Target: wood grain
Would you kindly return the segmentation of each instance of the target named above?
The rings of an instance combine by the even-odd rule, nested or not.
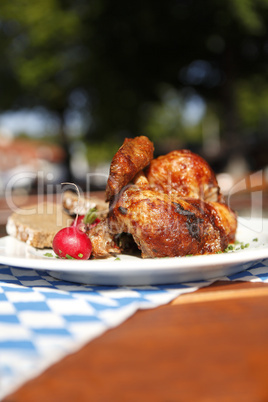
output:
[[[179,297],[170,303],[174,305],[178,304],[197,303],[201,302],[216,301],[221,300],[234,299],[258,297],[268,297],[268,287],[257,288],[243,289],[217,290],[207,291],[205,293],[199,292],[201,293],[187,294],[183,297]],[[268,298],[267,301],[268,303]]]
[[[127,401],[186,402],[190,401],[211,402],[239,401],[248,402],[264,402],[268,400],[268,312],[267,285],[259,283],[218,283],[210,287],[201,289],[191,296],[220,292],[255,292],[256,297],[229,297],[197,303],[172,304],[147,311],[140,311],[120,326],[107,332],[76,353],[67,357],[53,366],[40,376],[24,385],[20,390],[6,398],[4,402],[57,401]],[[190,294],[181,296],[177,299],[190,298]]]

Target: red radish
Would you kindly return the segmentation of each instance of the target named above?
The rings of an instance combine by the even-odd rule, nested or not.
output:
[[[86,216],[81,215],[81,217],[77,214],[75,219],[70,227],[64,228],[57,232],[53,240],[52,245],[54,251],[60,258],[73,259],[81,259],[86,260],[90,257],[92,250],[92,244],[89,238],[86,233],[87,223],[86,219],[90,218],[91,222],[95,221],[96,217],[93,213],[95,213],[95,208],[94,211],[90,210]],[[75,187],[78,195],[78,205],[79,203],[80,193],[77,185],[73,183],[61,183],[71,185]]]
[[[76,226],[71,226],[62,229],[56,234],[53,240],[53,244],[52,244],[54,252],[61,258],[73,259],[81,259],[86,260],[90,257],[92,249],[92,245],[90,240],[86,233],[82,231]]]

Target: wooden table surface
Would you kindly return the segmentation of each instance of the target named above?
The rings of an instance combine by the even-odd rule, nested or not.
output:
[[[5,402],[55,401],[125,401],[129,402],[144,401],[174,402],[195,401],[208,402],[221,401],[268,402],[268,284],[243,282],[219,282],[190,294],[181,295],[170,304],[150,310],[139,311],[121,325],[108,331],[75,353],[70,355],[51,367],[38,377],[25,384],[16,392],[4,399]]]

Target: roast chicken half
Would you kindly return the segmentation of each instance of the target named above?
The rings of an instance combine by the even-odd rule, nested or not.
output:
[[[106,199],[109,204],[109,212],[107,217],[91,231],[89,235],[93,246],[93,258],[103,258],[126,251],[126,242],[120,240],[126,236],[136,245],[143,258],[168,257],[215,253],[224,251],[229,243],[234,242],[237,225],[237,219],[235,214],[224,202],[214,173],[208,164],[204,159],[188,150],[176,150],[153,160],[154,147],[151,141],[144,135],[133,139],[126,139],[112,160],[106,191]]]

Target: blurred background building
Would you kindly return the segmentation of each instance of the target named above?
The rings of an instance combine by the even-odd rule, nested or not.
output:
[[[188,148],[202,155],[213,166],[226,194],[239,180],[261,170],[263,183],[267,183],[268,126],[268,0],[249,2],[242,0],[171,0],[163,1],[147,0],[134,2],[99,0],[58,0],[40,1],[1,0],[0,9],[0,92],[0,193],[4,197],[6,187],[12,183],[15,191],[37,192],[38,176],[49,182],[51,192],[54,185],[63,181],[74,181],[83,188],[87,187],[86,176],[90,173],[90,189],[96,190],[105,188],[110,160],[125,138],[143,134],[148,136],[155,144],[155,156],[180,148]]]

